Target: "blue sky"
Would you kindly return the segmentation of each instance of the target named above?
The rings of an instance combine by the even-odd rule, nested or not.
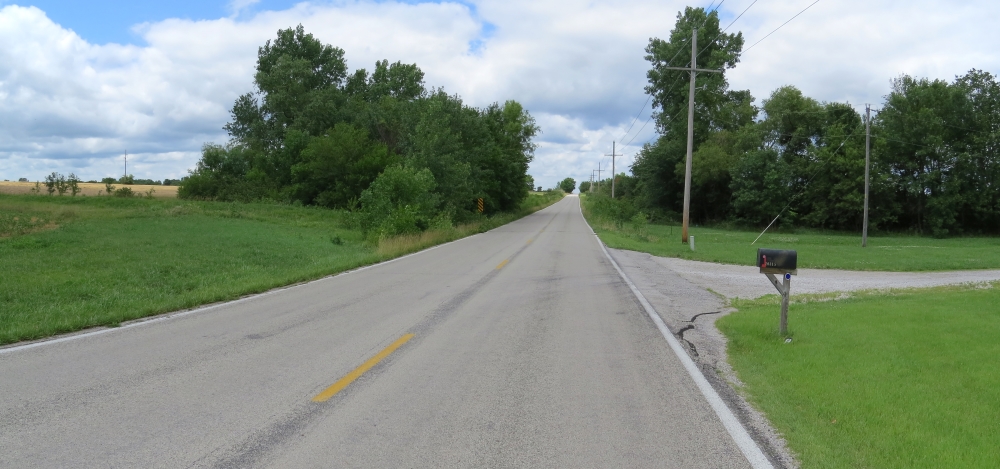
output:
[[[0,1],[0,5],[9,5],[34,6],[46,12],[49,18],[66,28],[74,31],[84,39],[94,44],[116,43],[141,45],[145,41],[131,30],[133,26],[141,23],[161,21],[168,18],[196,20],[218,19],[232,15],[229,1],[210,0],[130,1],[102,0],[75,1],[55,0],[37,0],[33,1]],[[284,10],[299,2],[288,0],[262,0],[249,6],[241,13],[245,15],[262,10]]]
[[[305,3],[288,0],[239,0],[144,2],[38,0],[30,3],[0,0],[0,179],[41,178],[53,171],[94,179],[119,173],[123,151],[129,151],[129,168],[138,178],[180,178],[196,163],[205,142],[224,143],[227,137],[222,130],[235,97],[251,90],[257,48],[281,29],[301,24],[322,41],[343,48],[350,68],[369,68],[380,59],[417,64],[425,73],[427,87],[442,87],[474,107],[514,98],[529,110],[542,128],[535,159],[529,171],[539,184],[548,187],[567,176],[585,181],[600,162],[605,167],[613,140],[624,155],[617,167],[626,169],[643,143],[655,137],[643,89],[649,64],[642,58],[650,37],[667,38],[679,11],[689,5],[706,7],[720,2],[709,0],[469,0],[456,1],[326,0]],[[732,89],[749,89],[759,102],[778,87],[791,84],[817,100],[880,105],[892,80],[902,74],[951,80],[973,68],[1000,73],[1000,41],[991,20],[1000,16],[1000,1],[941,2],[936,0],[822,0],[746,54],[736,68],[726,72]],[[815,0],[725,0],[719,10],[723,26],[749,7],[730,32],[742,31],[749,45],[763,37]]]

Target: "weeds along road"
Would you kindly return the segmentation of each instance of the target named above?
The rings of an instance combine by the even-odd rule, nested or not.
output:
[[[750,467],[697,386],[599,246],[580,213],[578,197],[568,197],[553,206],[498,229],[385,264],[173,318],[37,346],[0,350],[0,467]]]

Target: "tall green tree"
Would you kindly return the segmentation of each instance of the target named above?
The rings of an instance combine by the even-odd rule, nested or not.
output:
[[[892,89],[878,117],[879,151],[894,177],[899,199],[903,207],[901,222],[919,232],[928,232],[938,236],[962,232],[958,216],[970,198],[976,196],[967,190],[971,175],[969,130],[973,123],[970,103],[965,91],[942,80],[917,79],[904,75],[894,80]]]
[[[572,193],[576,187],[576,181],[572,178],[567,177],[559,183],[559,188],[563,190],[564,192],[568,193]]]
[[[697,64],[699,68],[723,70],[734,68],[737,63],[744,41],[741,33],[727,34],[721,30],[717,12],[707,12],[702,8],[687,7],[679,16],[667,40],[652,37],[646,49],[646,59],[652,65],[647,74],[649,84],[645,91],[651,95],[655,111],[654,116],[660,137],[641,151],[632,167],[632,172],[636,177],[642,203],[649,207],[676,213],[682,209],[684,170],[680,170],[686,157],[687,121],[686,117],[690,84],[688,72],[666,68],[691,66],[692,61],[691,42],[693,29],[698,29]],[[716,131],[737,129],[753,120],[757,112],[749,91],[730,91],[725,73],[702,73],[697,76],[695,98],[694,140],[696,149]],[[710,192],[722,190],[723,194],[707,194],[714,199],[726,199],[729,191],[725,176],[701,188],[695,188],[693,192]],[[695,218],[718,217],[709,204],[693,203],[692,213]]]
[[[256,167],[266,175],[266,179],[278,188],[292,184],[292,167],[299,163],[301,152],[308,144],[309,137],[321,134],[342,119],[339,109],[346,100],[341,88],[348,73],[343,50],[323,43],[310,34],[305,33],[300,24],[295,28],[279,30],[275,41],[268,40],[259,50],[254,82],[255,90],[239,97],[231,110],[232,121],[224,127],[234,140],[256,154]]]
[[[308,204],[342,208],[348,207],[378,176],[387,167],[401,162],[401,158],[391,152],[385,144],[370,139],[367,132],[347,123],[340,123],[321,136],[312,139],[308,145],[302,152],[301,162],[295,165],[292,170],[296,183],[294,193],[296,199]]]
[[[530,114],[515,100],[480,108],[465,105],[460,98],[438,89],[428,92],[423,84],[424,73],[415,65],[379,60],[371,73],[362,68],[348,74],[343,50],[320,42],[300,26],[280,31],[259,50],[253,91],[237,98],[232,110],[232,121],[225,127],[232,139],[227,145],[205,145],[202,158],[179,194],[183,197],[228,200],[272,199],[333,207],[349,207],[363,211],[370,228],[377,225],[381,236],[429,226],[430,210],[452,223],[474,216],[476,198],[483,198],[488,212],[515,209],[527,195],[530,178],[526,173],[535,148],[532,140],[539,130]],[[388,210],[395,195],[378,193],[416,186],[429,195],[421,198],[419,217],[405,208]],[[384,226],[380,217],[398,217]]]

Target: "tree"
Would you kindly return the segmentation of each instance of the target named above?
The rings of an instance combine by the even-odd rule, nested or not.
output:
[[[433,193],[434,179],[430,171],[426,169],[418,170],[397,165],[388,168],[378,176],[371,186],[362,192],[360,199],[360,210],[358,214],[361,228],[365,235],[375,239],[425,230],[429,227],[437,204],[436,197]]]
[[[894,80],[892,89],[879,115],[880,153],[894,179],[904,211],[900,214],[902,222],[920,232],[929,232],[937,236],[960,232],[959,215],[967,204],[967,197],[979,197],[967,190],[967,181],[975,180],[973,164],[969,164],[969,128],[972,124],[971,106],[964,89],[941,80],[916,79],[905,75]]]
[[[52,172],[51,174],[46,176],[44,184],[45,184],[47,192],[51,196],[58,189],[60,196],[65,190],[63,186],[65,179],[63,175],[56,172]]]
[[[560,190],[561,189],[568,194],[573,192],[576,186],[576,181],[572,178],[567,177],[559,183]]]
[[[232,121],[225,127],[232,139],[225,145],[205,144],[201,160],[177,193],[182,197],[243,201],[263,199],[319,205],[334,208],[353,208],[384,173],[402,181],[396,166],[431,176],[434,211],[453,222],[475,217],[477,199],[483,199],[487,212],[515,210],[523,201],[534,182],[526,173],[535,148],[533,139],[539,130],[531,115],[515,100],[477,108],[465,105],[459,97],[438,89],[428,92],[423,85],[423,72],[415,65],[379,60],[370,74],[363,68],[348,74],[343,50],[320,42],[300,27],[278,31],[277,38],[259,49],[253,92],[239,96],[232,108]]]
[[[384,144],[369,139],[367,132],[342,122],[322,136],[312,139],[302,154],[301,162],[292,168],[294,178],[297,182],[294,191],[296,199],[308,204],[344,208],[375,180],[386,167],[399,163],[400,158],[390,152]]]
[[[698,29],[698,68],[723,69],[735,68],[744,42],[741,33],[727,34],[721,30],[717,13],[689,7],[677,15],[677,21],[667,40],[652,37],[646,49],[646,59],[652,65],[647,74],[649,83],[645,91],[651,95],[655,109],[654,116],[660,136],[656,141],[643,147],[632,166],[632,171],[636,178],[637,201],[643,206],[676,213],[682,209],[687,132],[686,117],[690,84],[688,72],[672,70],[665,67],[681,67],[691,63],[691,38],[693,29]],[[733,131],[751,122],[757,113],[750,91],[730,91],[725,73],[706,73],[698,75],[695,96],[694,143],[696,150],[716,131]],[[719,216],[715,209],[719,204],[705,201],[705,197],[712,201],[728,199],[727,175],[716,175],[706,187],[693,187],[692,217],[698,219]]]
[[[74,173],[70,173],[66,181],[67,186],[73,197],[75,197],[81,190],[79,187],[80,180]]]
[[[588,181],[584,181],[579,184],[579,190],[581,194],[589,191],[591,187],[591,183]]]
[[[293,29],[279,30],[275,41],[268,40],[258,51],[257,71],[254,76],[255,91],[239,97],[231,110],[232,121],[224,127],[235,140],[262,159],[256,166],[264,172],[269,180],[279,186],[286,186],[292,183],[291,168],[298,163],[300,154],[308,142],[308,136],[318,135],[332,127],[340,118],[338,111],[345,98],[340,88],[348,75],[343,50],[332,46],[323,44],[300,25]]]

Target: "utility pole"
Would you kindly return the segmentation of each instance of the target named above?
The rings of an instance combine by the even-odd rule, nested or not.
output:
[[[601,174],[603,171],[599,168],[601,168],[601,163],[599,160],[599,167],[597,171],[598,175],[597,186],[598,184],[598,192],[600,188]]]
[[[868,224],[869,206],[869,177],[870,155],[870,105],[866,104],[866,115],[865,119],[866,129],[866,147],[865,170],[865,181],[864,204],[863,227],[862,247],[866,247],[867,245]]]
[[[127,150],[125,150],[125,172],[122,178],[127,177]]]
[[[615,143],[613,140],[613,149],[612,154],[605,154],[605,156],[610,156],[612,159],[612,183],[611,198],[615,198],[615,156],[623,156],[619,154],[616,154],[615,149]]]
[[[706,69],[697,69],[697,29],[692,29],[692,40],[691,67],[662,67],[666,69],[688,71],[690,74],[688,118],[687,153],[686,158],[685,186],[683,208],[682,237],[682,243],[688,243],[688,237],[690,196],[692,165],[693,143],[694,103],[696,83],[696,74],[699,72],[722,73],[722,70]]]

